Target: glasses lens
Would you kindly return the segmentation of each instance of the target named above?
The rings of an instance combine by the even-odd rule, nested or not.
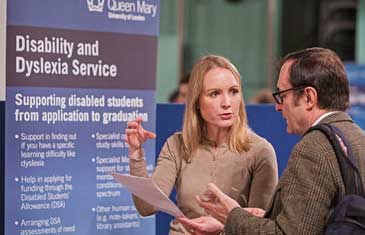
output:
[[[305,86],[297,86],[299,87],[294,87],[281,91],[276,92],[271,95],[273,95],[275,99],[278,104],[282,104],[283,103],[283,99],[282,94],[289,91],[293,91],[305,88]]]
[[[280,95],[281,92],[276,92],[272,93],[272,94],[275,100],[278,104],[282,104],[282,97]]]
[[[279,92],[276,96],[277,98],[277,102],[280,104],[282,104],[283,100],[281,95]]]

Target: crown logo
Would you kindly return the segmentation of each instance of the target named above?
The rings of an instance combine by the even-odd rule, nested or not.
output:
[[[89,11],[101,12],[103,11],[104,1],[105,0],[87,0],[88,7]]]

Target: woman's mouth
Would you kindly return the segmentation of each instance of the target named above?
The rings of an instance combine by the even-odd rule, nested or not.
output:
[[[222,118],[220,119],[227,120],[228,120],[232,118],[233,117],[233,113],[225,113],[218,115]]]

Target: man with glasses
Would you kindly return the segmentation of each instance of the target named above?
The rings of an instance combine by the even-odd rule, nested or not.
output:
[[[359,128],[345,112],[349,106],[349,86],[345,71],[344,65],[333,51],[321,48],[311,48],[287,55],[283,60],[277,84],[277,91],[273,95],[277,103],[275,107],[287,121],[287,133],[305,135],[293,148],[287,166],[282,175],[273,196],[271,205],[264,215],[259,208],[240,208],[236,202],[223,193],[212,183],[208,187],[211,198],[213,194],[214,201],[205,201],[198,198],[198,202],[211,216],[197,218],[193,220],[181,219],[182,223],[193,228],[196,234],[249,234],[322,234],[331,211],[334,207],[337,197],[343,195],[345,191],[335,153],[328,139],[320,131],[313,131],[305,134],[310,127],[319,123],[327,123],[335,126],[343,132],[355,158],[358,164],[365,188],[365,132]]]

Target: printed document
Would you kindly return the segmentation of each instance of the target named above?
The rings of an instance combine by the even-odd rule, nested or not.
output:
[[[128,175],[112,172],[111,175],[120,183],[125,187],[133,194],[143,200],[147,202],[159,210],[167,213],[173,216],[178,217],[185,217],[184,215],[178,207],[152,182],[151,178],[148,178]]]

